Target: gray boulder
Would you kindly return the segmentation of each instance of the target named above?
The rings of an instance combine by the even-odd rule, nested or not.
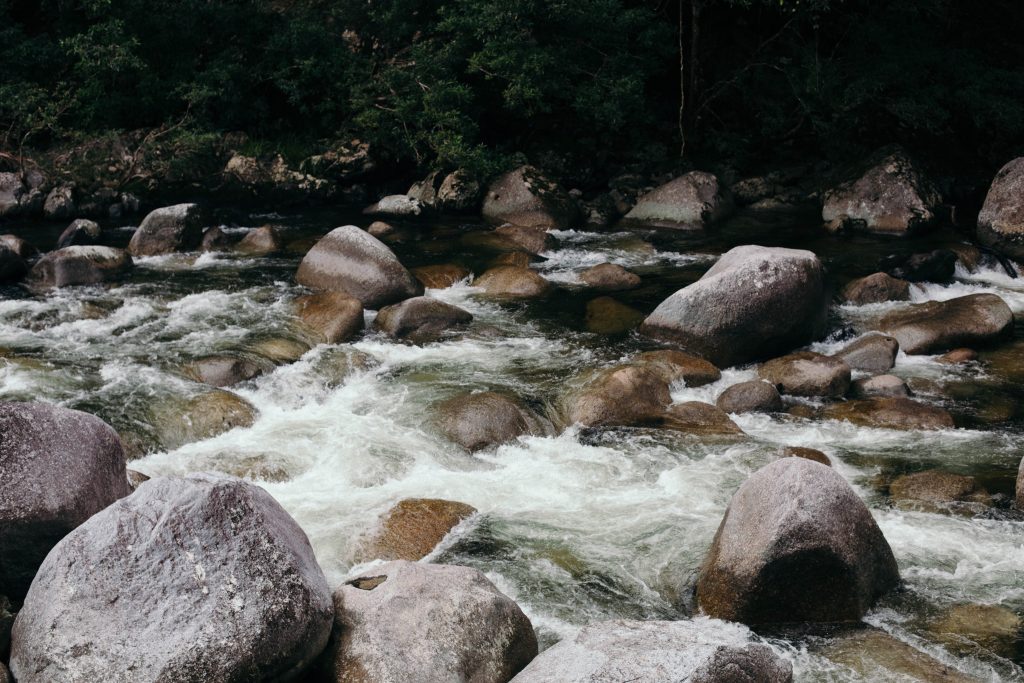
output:
[[[398,560],[374,567],[342,585],[334,594],[335,614],[334,638],[324,657],[330,681],[446,683],[453,681],[472,681],[476,683],[506,683],[537,655],[537,641],[530,621],[514,601],[501,593],[480,571],[466,567],[425,564]]]
[[[151,256],[197,249],[202,241],[204,217],[201,208],[196,204],[179,204],[154,210],[147,215],[130,240],[128,250],[133,256]]]
[[[366,215],[400,218],[419,218],[423,213],[426,207],[419,199],[406,195],[387,195],[362,211]]]
[[[72,186],[62,185],[53,188],[46,197],[43,207],[43,212],[46,217],[50,219],[63,219],[70,218],[76,214],[76,204],[74,198],[74,190]]]
[[[879,597],[899,584],[899,573],[893,553],[866,506],[844,479],[832,468],[804,458],[780,458],[754,473],[735,493],[699,574],[696,597],[702,610],[713,617],[749,624],[796,622],[857,622]]]
[[[498,177],[488,188],[482,208],[482,215],[490,223],[499,224],[509,223],[520,226],[544,229],[569,228],[577,222],[578,208],[566,192],[556,183],[531,166],[524,166]]]
[[[731,195],[712,173],[693,171],[679,177],[640,197],[636,204],[624,217],[624,222],[658,227],[682,229],[699,229],[722,219],[732,212],[733,206]]]
[[[828,302],[823,267],[818,258],[810,251],[749,245],[734,248],[725,254],[696,282],[679,290],[661,303],[642,324],[641,332],[674,343],[723,367],[780,354],[813,341],[825,332]]]
[[[752,412],[781,412],[784,407],[780,394],[773,383],[761,380],[751,380],[730,386],[717,398],[716,405],[726,413],[737,414]]]
[[[24,595],[43,560],[58,541],[97,512],[130,492],[121,442],[116,432],[100,419],[86,413],[41,403],[5,403],[0,403],[0,560],[0,587],[10,598],[19,599]]]
[[[464,212],[478,207],[481,193],[481,185],[467,172],[460,169],[446,175],[439,171],[432,172],[424,180],[413,183],[407,194],[421,202],[425,206],[439,211]]]
[[[807,397],[843,397],[849,388],[851,380],[851,368],[840,359],[808,351],[802,351],[768,361],[757,368],[760,378],[775,385],[782,394]]]
[[[374,309],[423,294],[423,287],[399,261],[393,252],[379,240],[357,227],[350,225],[334,229],[317,242],[301,261],[296,277],[298,283],[314,289],[344,292],[357,299],[367,308]]]
[[[44,561],[15,623],[12,640],[11,670],[20,683],[76,681],[135,682],[293,680],[322,651],[329,637],[334,609],[327,584],[303,531],[269,494],[257,486],[224,475],[196,474],[183,478],[155,478],[141,484],[133,494],[98,513],[64,539]]]
[[[825,193],[821,217],[831,229],[852,229],[875,233],[900,235],[912,233],[931,224],[935,219],[935,210],[941,202],[941,197],[934,185],[902,150],[896,149],[872,165],[857,179],[841,184]]]
[[[980,242],[1017,260],[1024,260],[1024,157],[1019,157],[1009,162],[999,170],[990,187],[977,221],[977,235]]]
[[[905,382],[897,376],[885,374],[853,381],[851,393],[855,398],[885,397],[908,397],[910,392]]]
[[[875,374],[887,372],[894,366],[899,349],[899,342],[893,337],[877,334],[868,334],[857,339],[841,349],[834,356],[844,362],[852,369]]]
[[[100,226],[96,222],[86,219],[77,219],[72,222],[62,233],[58,239],[57,249],[78,245],[94,245],[99,243],[102,233]]]
[[[58,287],[99,284],[116,280],[131,272],[134,266],[133,258],[123,249],[99,246],[70,246],[46,254],[34,264],[28,277],[31,284],[38,287]]]
[[[1013,332],[1014,316],[1007,304],[998,295],[983,293],[964,296],[944,301],[933,301],[911,306],[907,309],[893,312],[882,317],[876,326],[879,330],[895,338],[904,352],[908,354],[933,354],[964,346],[973,347],[988,345],[1011,336]]]
[[[473,317],[468,311],[431,297],[419,296],[382,308],[374,321],[374,328],[394,338],[411,341],[417,343],[423,343],[436,340],[451,328],[466,325],[472,321]]]
[[[553,432],[550,423],[517,399],[495,392],[465,393],[440,403],[436,409],[438,426],[446,437],[470,451],[476,451],[512,441],[523,435],[544,435]]]
[[[583,683],[640,681],[652,683],[789,683],[793,680],[791,663],[778,657],[768,646],[755,642],[747,630],[737,625],[705,619],[690,621],[640,621],[616,620],[587,625],[574,637],[564,640],[542,653],[514,679],[514,683]]]

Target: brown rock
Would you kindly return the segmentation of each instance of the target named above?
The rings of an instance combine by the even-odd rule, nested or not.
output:
[[[947,647],[958,653],[969,654],[973,651],[972,645],[981,647],[1005,658],[1012,658],[1017,654],[1019,641],[1024,631],[1024,619],[1008,608],[998,605],[961,604],[952,606],[929,624],[928,629]]]
[[[367,227],[367,232],[374,237],[381,238],[392,234],[396,231],[395,227],[390,224],[383,221],[374,221]]]
[[[468,324],[473,320],[472,314],[458,307],[430,297],[422,296],[413,298],[382,308],[374,321],[374,329],[382,331],[392,337],[419,343],[423,343],[436,340],[451,328]]]
[[[977,361],[979,356],[977,352],[968,348],[959,348],[948,352],[937,358],[937,362],[951,365]]]
[[[781,412],[784,407],[780,394],[772,383],[761,380],[751,380],[730,386],[716,399],[716,405],[726,413],[737,414],[749,412]]]
[[[234,248],[241,253],[254,256],[267,255],[279,252],[283,249],[283,241],[278,230],[272,226],[264,226],[248,231]]]
[[[415,278],[420,281],[425,288],[442,289],[450,287],[470,277],[471,273],[468,269],[454,264],[442,264],[425,266],[409,269]]]
[[[926,470],[921,472],[901,476],[892,481],[889,488],[890,496],[897,501],[917,501],[935,503],[966,502],[990,503],[989,493],[978,485],[974,477],[955,474],[939,470]]]
[[[470,451],[476,451],[512,441],[523,435],[542,435],[551,433],[551,426],[548,421],[529,408],[518,399],[495,392],[478,392],[463,394],[442,402],[436,407],[438,427],[448,438]]]
[[[878,334],[868,334],[854,341],[833,355],[843,361],[852,369],[875,374],[887,372],[894,366],[899,349],[899,343],[895,338]]]
[[[511,298],[535,298],[542,297],[550,291],[551,287],[550,283],[531,269],[511,266],[499,266],[488,270],[474,281],[474,286],[482,288],[487,295],[496,297]]]
[[[878,323],[879,329],[897,339],[902,350],[908,354],[925,354],[942,352],[958,347],[991,344],[1012,335],[1014,316],[1007,304],[997,295],[984,293],[965,296],[943,301],[933,301],[912,306],[908,309],[887,314]]]
[[[697,401],[691,401],[671,405],[665,413],[662,427],[668,429],[703,435],[743,434],[742,430],[733,422],[725,412],[713,405]]]
[[[552,248],[553,244],[552,237],[543,229],[509,224],[495,228],[494,233],[518,249],[529,254],[538,255]]]
[[[782,457],[798,457],[803,458],[829,466],[831,466],[831,461],[826,454],[819,450],[806,447],[788,446],[782,449]]]
[[[915,401],[908,398],[891,397],[893,398],[874,398],[836,403],[825,407],[823,411],[823,418],[846,421],[859,425],[869,427],[912,430],[916,429],[927,430],[951,429],[955,426],[952,416],[944,409]]]
[[[609,263],[604,263],[589,268],[581,273],[580,277],[584,283],[593,288],[605,291],[619,291],[633,289],[639,286],[641,282],[640,277],[620,266]]]
[[[586,308],[585,323],[587,331],[597,334],[610,335],[623,334],[637,327],[644,320],[644,314],[637,310],[611,297],[604,296],[588,301]]]
[[[201,358],[189,364],[185,369],[185,374],[196,381],[219,387],[228,386],[257,377],[268,369],[250,359],[234,356],[219,355]]]
[[[798,396],[811,396],[840,397],[845,395],[850,385],[851,373],[850,367],[841,360],[805,350],[774,359],[762,364],[758,369],[758,375],[778,388],[780,393]]]
[[[865,680],[898,680],[910,683],[980,683],[980,681],[945,665],[941,662],[878,629],[868,628],[842,637],[826,647],[822,652],[825,657],[855,671]]]
[[[306,343],[283,337],[271,337],[259,341],[249,347],[249,351],[278,365],[294,362],[299,359],[310,350],[310,346]]]
[[[359,300],[342,292],[324,292],[300,297],[296,300],[298,315],[304,325],[319,339],[328,344],[342,343],[351,339],[364,326],[363,307]]]
[[[239,240],[232,235],[225,233],[219,226],[213,226],[204,230],[199,249],[204,252],[219,251],[226,251],[235,245]]]
[[[562,413],[565,425],[579,424],[585,427],[602,427],[656,425],[661,422],[666,408],[671,404],[671,397],[663,373],[647,365],[625,364],[603,369],[586,375],[582,386],[570,390],[562,400]]]
[[[362,553],[365,562],[372,559],[417,561],[430,554],[449,532],[462,521],[477,512],[473,507],[459,502],[437,499],[403,499],[391,508],[382,519],[380,528],[367,544]]]
[[[532,260],[531,255],[524,252],[516,251],[510,251],[496,256],[491,262],[491,266],[514,266],[522,268],[528,268]]]
[[[881,271],[849,282],[842,290],[842,296],[849,303],[861,305],[891,301],[910,301],[910,283],[904,280],[899,280]]]
[[[638,363],[649,363],[656,369],[663,372],[664,379],[670,383],[682,380],[686,387],[694,388],[702,386],[718,381],[721,377],[721,371],[707,360],[691,354],[676,350],[667,349],[641,353],[632,360]]]

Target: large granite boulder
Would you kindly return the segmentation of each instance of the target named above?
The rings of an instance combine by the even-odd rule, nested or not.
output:
[[[941,202],[941,197],[934,185],[902,150],[897,149],[883,156],[858,178],[841,184],[826,192],[822,210],[822,219],[833,229],[852,229],[876,233],[901,235],[910,234],[931,224],[935,219],[935,210]]]
[[[150,256],[198,249],[203,237],[204,215],[198,204],[179,204],[157,209],[148,214],[133,235],[129,243],[128,250],[133,256]]]
[[[183,478],[155,478],[141,484],[133,494],[98,513],[65,538],[46,559],[14,624],[11,669],[20,683],[88,681],[233,682],[294,679],[325,647],[331,630],[333,607],[327,583],[303,531],[269,494],[257,486],[224,475],[196,474]]]
[[[839,622],[859,620],[880,596],[899,584],[899,573],[893,553],[866,506],[840,474],[830,467],[802,458],[782,458],[762,468],[749,478],[734,495],[702,567],[697,584],[697,601],[709,616],[750,624],[794,622]]]
[[[566,192],[556,183],[531,166],[524,166],[499,177],[491,183],[487,190],[482,209],[482,215],[488,222],[496,224],[509,223],[520,226],[547,230],[572,227],[578,219],[578,208]]]
[[[1002,167],[993,180],[977,220],[977,235],[980,242],[1017,260],[1024,260],[1024,157],[1018,157]]]
[[[691,621],[643,621],[615,620],[588,625],[573,637],[562,641],[542,653],[514,679],[514,683],[583,683],[639,681],[646,683],[788,683],[793,680],[791,664],[774,653],[771,648],[754,640],[749,631],[741,626],[699,617]]]
[[[624,222],[658,227],[682,229],[700,229],[727,216],[734,209],[731,195],[713,174],[700,171],[692,171],[656,188],[638,199],[637,203],[624,217]]]
[[[971,347],[990,345],[1011,336],[1013,331],[1014,317],[1008,305],[995,294],[984,293],[964,296],[944,301],[931,301],[887,314],[878,321],[877,328],[897,340],[901,349],[908,354],[933,354],[964,346]]]
[[[431,553],[452,529],[478,511],[471,506],[460,502],[439,499],[410,498],[399,501],[384,515],[377,530],[362,546],[360,556],[366,560],[378,559],[418,561]]]
[[[130,492],[121,442],[116,432],[98,417],[44,403],[4,403],[0,404],[0,555],[0,590],[9,597],[19,599],[24,595],[44,558],[61,539],[96,513]]]
[[[476,451],[512,441],[521,436],[550,434],[552,430],[550,423],[518,399],[496,392],[477,392],[458,395],[439,404],[436,408],[438,427],[446,437],[470,451]]]
[[[97,284],[118,280],[132,271],[134,264],[132,257],[125,250],[111,247],[97,246],[69,246],[46,254],[35,263],[28,275],[28,280],[35,287],[59,287]]]
[[[815,340],[825,332],[828,302],[823,266],[817,257],[809,251],[748,245],[731,249],[696,282],[679,290],[661,303],[642,324],[641,332],[672,342],[723,367],[781,354]]]
[[[419,343],[423,343],[437,340],[449,329],[466,325],[473,320],[472,314],[463,309],[431,297],[419,296],[382,308],[374,321],[374,328],[394,338]]]
[[[758,371],[760,378],[773,384],[783,394],[807,397],[830,397],[835,398],[844,396],[849,388],[851,380],[851,368],[840,359],[808,351],[802,351],[770,360],[759,366]]]
[[[350,225],[337,228],[326,235],[308,252],[301,262],[295,278],[298,283],[314,289],[344,292],[357,299],[367,308],[376,309],[423,293],[423,287],[399,261],[393,252],[384,244],[358,227]]]
[[[375,683],[410,681],[421,683],[448,683],[452,681],[472,681],[478,683],[506,683],[537,655],[537,641],[530,621],[514,601],[501,593],[480,571],[466,567],[395,561],[368,569],[335,591],[335,632],[324,658],[330,681]]]

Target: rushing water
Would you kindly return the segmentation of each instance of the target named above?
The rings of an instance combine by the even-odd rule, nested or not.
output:
[[[781,445],[821,448],[868,503],[896,555],[906,587],[871,611],[866,621],[955,668],[983,680],[1024,681],[1024,646],[996,652],[982,647],[952,649],[927,629],[937,614],[958,603],[998,604],[1024,615],[1024,517],[1009,508],[1022,451],[1024,348],[989,352],[981,365],[942,366],[932,357],[899,356],[894,373],[907,378],[923,400],[940,403],[956,415],[960,429],[939,432],[900,432],[785,416],[749,415],[736,418],[746,437],[711,438],[644,429],[565,433],[551,438],[531,437],[471,456],[441,437],[432,426],[431,404],[467,389],[507,389],[540,407],[557,396],[567,377],[651,347],[635,335],[601,336],[586,332],[580,270],[610,260],[642,275],[643,286],[616,297],[645,313],[674,290],[696,279],[726,248],[744,243],[809,247],[823,258],[836,282],[875,271],[882,255],[955,243],[956,235],[943,233],[913,242],[823,236],[814,218],[740,216],[712,234],[562,231],[538,270],[563,288],[546,302],[494,303],[466,284],[427,293],[471,311],[476,318],[467,333],[425,346],[402,345],[368,332],[352,344],[319,347],[257,379],[232,388],[260,411],[254,425],[183,445],[163,443],[149,424],[160,409],[202,391],[180,373],[188,360],[215,352],[250,351],[268,339],[301,341],[290,302],[303,291],[292,280],[303,248],[336,225],[363,220],[323,211],[292,215],[234,215],[239,228],[274,223],[296,247],[277,258],[245,258],[224,254],[193,254],[141,259],[130,281],[108,288],[75,288],[42,295],[8,287],[0,306],[0,398],[48,400],[96,413],[114,425],[140,455],[130,466],[151,476],[215,469],[249,477],[265,487],[302,524],[330,581],[339,582],[353,567],[360,538],[391,505],[405,497],[438,497],[466,502],[479,509],[434,553],[435,560],[477,566],[524,608],[547,646],[589,622],[607,618],[685,618],[692,614],[691,592],[697,571],[732,494],[751,473],[776,458]],[[879,492],[879,481],[930,466],[975,475],[998,498],[994,508],[972,515],[898,509]],[[483,226],[441,221],[411,229],[392,245],[406,265],[459,262],[480,273],[493,254],[467,246],[462,236]],[[770,644],[794,662],[797,681],[900,680],[882,667],[857,672],[823,655],[828,637],[767,634]],[[915,302],[982,291],[998,293],[1018,313],[1024,313],[1024,283],[984,265],[977,273],[960,268],[956,284],[915,288]],[[835,307],[832,337],[813,347],[829,353],[880,313],[906,303]],[[728,385],[753,376],[752,369],[727,369],[718,383],[694,389],[675,386],[674,400],[712,400]],[[46,247],[60,226],[12,230]],[[108,225],[110,243],[124,244],[131,228]]]

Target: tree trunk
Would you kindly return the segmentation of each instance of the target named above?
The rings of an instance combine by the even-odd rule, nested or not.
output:
[[[680,157],[685,158],[686,138],[685,132],[686,98],[686,79],[685,60],[684,37],[684,13],[683,0],[678,0],[677,8],[678,10],[678,42],[679,64],[679,97],[678,128],[680,140]]]

